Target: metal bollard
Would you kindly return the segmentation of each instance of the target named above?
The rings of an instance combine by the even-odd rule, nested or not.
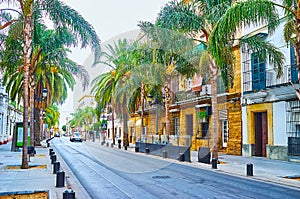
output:
[[[54,163],[56,160],[56,155],[51,155],[51,164],[55,164]]]
[[[47,147],[50,147],[50,143],[48,141],[47,143]]]
[[[124,149],[125,150],[127,150],[127,146],[125,144]]]
[[[50,160],[51,158],[51,156],[55,154],[54,150],[53,152],[52,150],[49,155],[50,155]]]
[[[180,161],[184,161],[185,160],[184,155],[184,153],[179,153],[178,161],[179,160]]]
[[[167,156],[167,151],[164,150],[163,153],[163,158],[167,158],[168,154]]]
[[[150,149],[149,148],[145,148],[145,153],[148,154],[150,153]]]
[[[247,176],[253,176],[253,165],[254,164],[248,163],[246,169],[247,167]]]
[[[139,152],[139,147],[137,146],[135,146],[135,152]]]
[[[56,187],[60,188],[58,187],[64,187],[65,176],[65,172],[61,170],[59,170],[58,172],[57,170],[56,177]]]
[[[60,169],[60,162],[55,161],[53,165],[53,174],[56,174]]]
[[[212,158],[212,167],[213,169],[217,169],[217,159],[216,158]]]
[[[69,190],[65,190],[63,193],[63,199],[75,199],[75,192],[71,189],[67,189]]]
[[[52,151],[53,153],[53,149],[51,147],[49,150],[49,154],[50,156]]]

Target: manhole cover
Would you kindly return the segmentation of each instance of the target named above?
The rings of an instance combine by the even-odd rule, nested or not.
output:
[[[168,176],[154,176],[151,178],[156,179],[168,179],[172,177]]]

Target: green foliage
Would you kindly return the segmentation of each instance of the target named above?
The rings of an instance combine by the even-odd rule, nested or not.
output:
[[[199,119],[203,119],[207,117],[208,115],[206,111],[199,111],[198,113],[197,111],[197,116]]]
[[[65,133],[67,129],[66,125],[63,125],[62,128],[62,129]]]
[[[200,31],[203,26],[204,23],[203,18],[199,17],[196,13],[196,7],[192,4],[184,4],[183,2],[171,1],[163,7],[159,13],[157,18],[156,21],[156,25],[159,27],[168,28],[166,29],[178,31],[182,33],[191,33],[195,32],[196,33]]]
[[[274,32],[276,28],[279,24],[279,17],[274,4],[268,0],[250,0],[238,2],[227,10],[225,15],[220,18],[214,27],[211,34],[209,38],[209,50],[216,61],[217,65],[221,66],[228,63],[226,58],[228,54],[228,49],[232,45],[228,45],[228,41],[233,41],[238,28],[242,26],[248,25],[252,23],[255,25],[263,23],[267,23],[269,24],[268,28],[270,33]]]

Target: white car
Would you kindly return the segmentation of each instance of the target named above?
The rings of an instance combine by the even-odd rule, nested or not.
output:
[[[70,141],[72,142],[77,141],[82,142],[83,141],[82,136],[80,133],[72,133],[74,134],[70,137]]]

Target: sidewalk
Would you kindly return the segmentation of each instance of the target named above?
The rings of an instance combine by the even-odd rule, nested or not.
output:
[[[68,188],[72,189],[75,193],[76,198],[87,198],[83,189],[76,179],[62,160],[61,161],[57,154],[57,159],[60,163],[60,167],[65,173],[66,178],[65,183],[65,187],[60,188],[56,188],[56,174],[53,174],[53,166],[50,159],[49,154],[49,148],[43,147],[47,145],[44,142],[41,147],[35,147],[36,153],[35,157],[30,158],[29,166],[37,166],[30,169],[22,169],[14,167],[8,169],[8,166],[21,166],[22,150],[20,150],[17,152],[11,152],[11,142],[5,145],[0,145],[0,196],[8,192],[25,193],[40,192],[38,193],[48,193],[50,199],[55,199],[63,197],[63,192],[69,189]],[[40,196],[44,199],[45,194]]]
[[[250,157],[229,155],[223,154],[219,154],[219,158],[220,164],[217,165],[217,169],[212,169],[212,165],[198,162],[198,151],[191,151],[191,163],[187,162],[179,162],[178,160],[164,159],[165,160],[196,167],[206,169],[217,172],[220,172],[236,176],[260,180],[268,182],[271,182],[291,187],[298,189],[300,189],[300,163],[291,162],[278,160],[272,160],[267,158],[259,157]],[[253,164],[253,176],[247,176],[247,164]],[[129,151],[134,152],[135,145],[130,145],[128,149]],[[157,157],[156,155],[152,157]],[[162,158],[161,156],[157,158]]]
[[[261,157],[253,157],[237,156],[231,155],[219,154],[219,160],[221,164],[217,164],[217,169],[212,169],[212,166],[210,165],[198,162],[198,151],[192,151],[191,156],[192,164],[203,168],[204,167],[216,171],[248,178],[256,179],[275,183],[280,184],[299,189],[300,187],[300,163],[290,162],[278,160],[273,160]],[[253,164],[253,176],[247,176],[247,164]]]

